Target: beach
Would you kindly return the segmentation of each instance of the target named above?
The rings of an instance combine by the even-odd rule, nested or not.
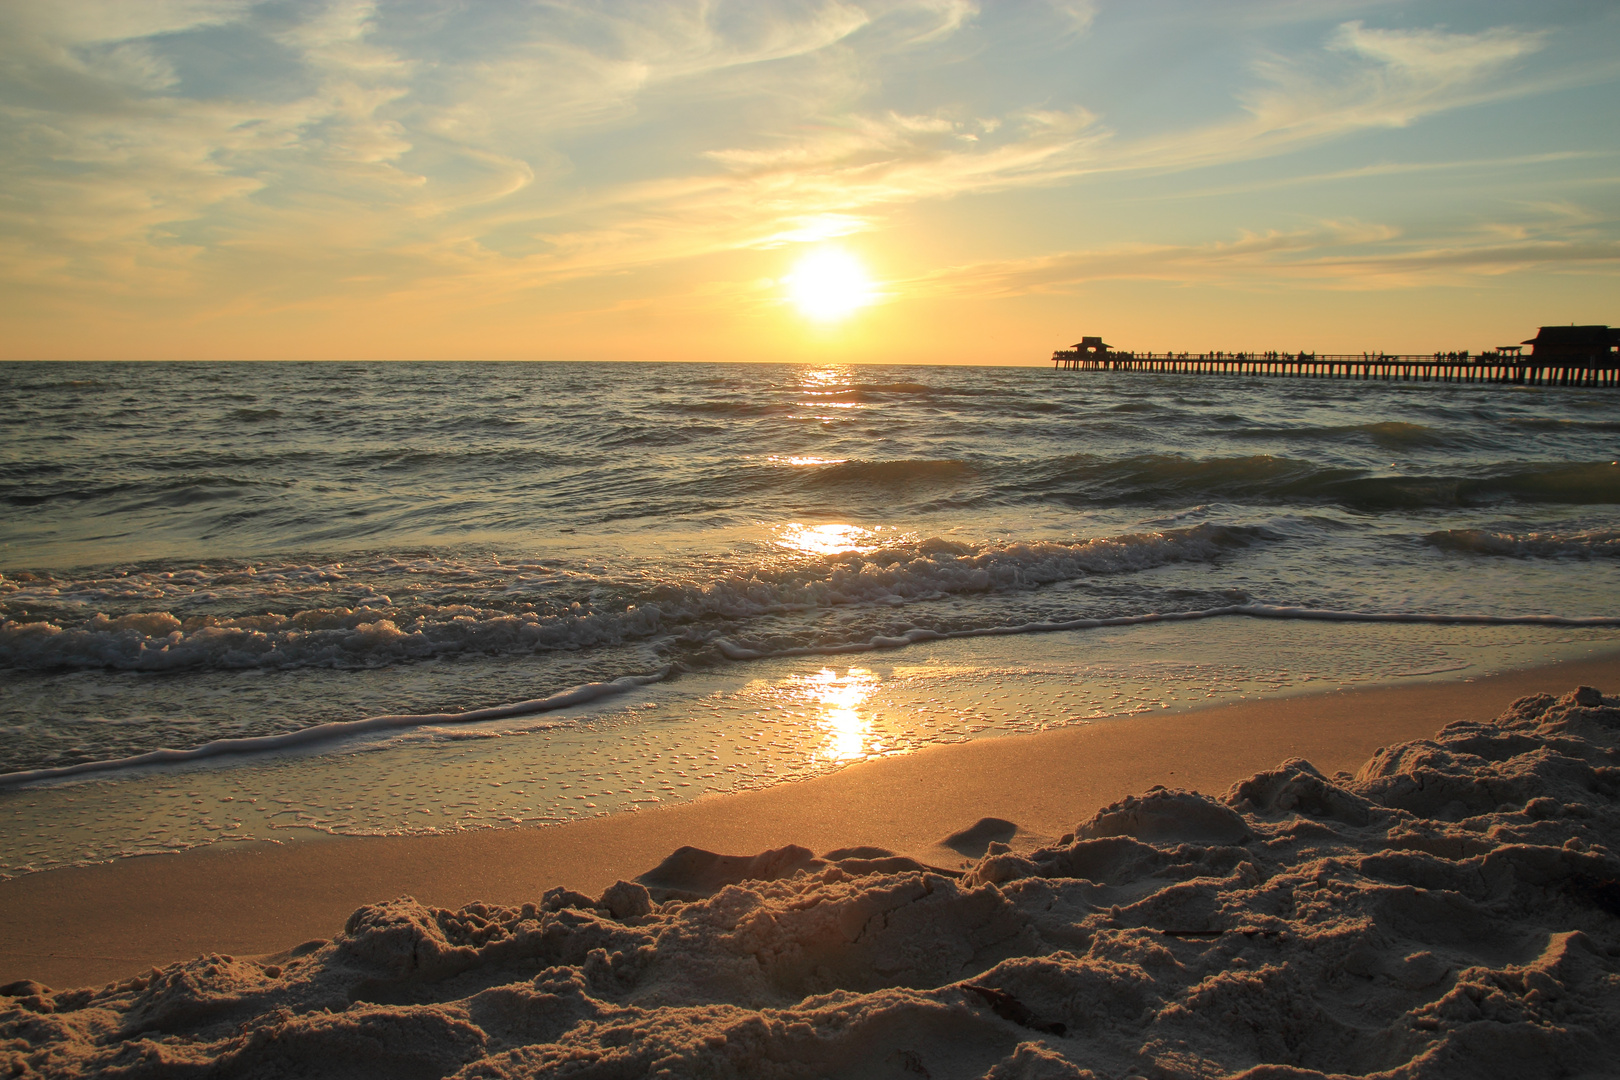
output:
[[[674,807],[538,829],[484,831],[440,837],[333,838],[202,850],[24,876],[0,883],[0,982],[29,978],[54,986],[98,984],[202,953],[269,954],[337,932],[354,907],[404,894],[427,904],[455,908],[475,901],[521,906],[557,886],[595,895],[618,879],[634,879],[683,846],[745,856],[791,844],[819,852],[870,845],[946,868],[959,868],[964,855],[943,845],[944,838],[987,817],[1014,822],[1019,831],[1001,838],[1024,850],[1050,843],[1102,806],[1158,785],[1217,794],[1249,775],[1299,756],[1326,774],[1355,770],[1379,747],[1429,737],[1450,721],[1486,719],[1525,694],[1561,692],[1576,684],[1620,687],[1620,654],[1476,679],[1265,700],[946,747],[851,766],[831,775],[740,795],[716,796]]]
[[[1612,325],[1620,239],[1612,163],[1620,9],[1604,4],[1381,5],[805,0],[561,3],[341,0],[0,4],[0,1074],[0,1079],[809,1080],[1597,1080],[1620,1073],[1620,336]]]
[[[1116,1075],[1122,1066],[1163,1076],[1598,1076],[1614,1052],[1617,879],[1614,755],[1620,748],[1620,710],[1589,686],[1555,696],[1541,688],[1616,680],[1620,655],[1473,680],[1274,699],[921,751],[758,792],[555,827],[446,837],[342,839],[224,852],[214,849],[34,875],[0,883],[13,1075],[58,1075],[117,1060],[138,1076],[202,1067],[274,1077],[336,1067],[353,1076],[885,1075],[1062,1077]],[[109,980],[102,991],[50,992],[43,973],[65,983]]]
[[[1607,1020],[1543,1009],[1542,998],[1610,1007],[1609,707],[1593,695],[1619,688],[1613,403],[1589,388],[1293,385],[999,370],[686,365],[325,366],[104,365],[66,381],[42,365],[13,365],[0,392],[28,421],[30,461],[10,493],[38,510],[0,521],[0,975],[13,1071],[420,1076],[670,1075],[1205,1076],[1265,1067],[1454,1076],[1495,987],[1517,987],[1504,1038],[1546,1037],[1548,1054],[1501,1058],[1581,1076]],[[1429,775],[1459,797],[1431,806],[1413,793]]]

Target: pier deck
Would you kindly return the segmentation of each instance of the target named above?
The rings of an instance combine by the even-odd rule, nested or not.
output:
[[[1620,368],[1594,366],[1517,356],[1510,353],[1449,357],[1444,355],[1332,354],[1266,352],[1258,353],[1138,353],[1110,351],[1103,353],[1060,350],[1053,354],[1054,369],[1199,374],[1219,374],[1359,380],[1472,383],[1554,386],[1620,386]]]

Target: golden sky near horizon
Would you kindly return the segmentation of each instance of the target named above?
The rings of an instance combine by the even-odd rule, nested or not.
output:
[[[0,358],[425,358],[755,360],[1035,363],[1085,333],[1134,349],[1475,350],[1526,338],[1543,322],[1620,322],[1620,6],[1610,2],[1207,0],[826,0],[595,3],[419,0],[59,0],[0,5]]]

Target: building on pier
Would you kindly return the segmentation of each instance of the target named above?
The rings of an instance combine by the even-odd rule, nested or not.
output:
[[[1531,361],[1564,367],[1609,368],[1620,367],[1620,330],[1603,325],[1541,326],[1536,337],[1522,343],[1532,346]]]
[[[1103,341],[1100,336],[1083,336],[1081,341],[1070,348],[1081,358],[1102,358],[1109,355],[1111,347]]]

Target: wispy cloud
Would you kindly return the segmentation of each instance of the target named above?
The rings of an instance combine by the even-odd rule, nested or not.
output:
[[[1486,223],[1455,232],[1413,235],[1389,225],[1353,221],[1326,221],[1292,229],[1243,234],[1233,239],[1201,244],[1125,244],[944,268],[900,285],[918,295],[1001,296],[1072,293],[1095,281],[1142,280],[1188,285],[1216,284],[1273,289],[1384,289],[1417,286],[1463,286],[1491,276],[1533,269],[1620,275],[1620,246],[1606,217],[1586,207],[1561,203],[1526,207],[1523,219]]]
[[[1244,114],[1197,128],[1117,147],[1115,156],[1103,169],[1167,172],[1278,156],[1368,129],[1408,126],[1428,116],[1487,101],[1523,95],[1541,88],[1532,80],[1511,77],[1512,64],[1542,49],[1547,33],[1500,28],[1470,35],[1433,30],[1370,30],[1358,21],[1340,25],[1321,49],[1294,56],[1267,55],[1251,65],[1258,83],[1236,95]]]
[[[1169,193],[1154,193],[1153,199],[1190,199],[1387,177],[1460,171],[1492,171],[1620,157],[1620,151],[1558,151],[1546,153],[1433,161],[1385,161],[1356,167],[1295,175],[1262,177],[1224,185],[1190,188]]]
[[[1357,21],[1344,24],[1331,36],[1326,51],[1308,61],[1273,57],[1256,66],[1269,85],[1242,96],[1260,131],[1306,134],[1330,133],[1346,128],[1410,125],[1421,117],[1505,94],[1523,93],[1522,87],[1497,81],[1513,63],[1543,48],[1548,32],[1498,28],[1471,34],[1429,30],[1377,30]],[[1336,65],[1330,61],[1335,54],[1344,61]]]
[[[163,293],[195,287],[191,269],[197,255],[216,246],[249,241],[256,231],[310,228],[308,241],[342,232],[346,218],[315,213],[316,204],[375,198],[421,181],[394,164],[411,147],[400,125],[382,112],[405,93],[410,64],[365,42],[375,12],[371,3],[336,3],[273,36],[295,52],[311,92],[289,101],[255,101],[226,96],[202,98],[172,92],[179,80],[174,59],[157,54],[154,39],[226,25],[250,13],[246,3],[177,3],[142,5],[91,3],[53,5],[57,18],[40,19],[37,10],[8,7],[11,22],[0,30],[9,77],[0,82],[0,140],[6,148],[0,175],[7,197],[0,205],[0,262],[14,282],[31,286],[81,280],[103,289]],[[243,215],[227,225],[208,216],[227,204]],[[49,92],[61,80],[70,80],[75,93]],[[255,206],[250,197],[268,193],[274,198]]]
[[[1545,33],[1493,30],[1475,34],[1371,30],[1355,21],[1340,26],[1313,56],[1288,60],[1270,56],[1254,66],[1262,85],[1241,95],[1243,112],[1235,118],[1151,139],[1125,139],[1086,108],[1033,109],[988,119],[948,115],[858,114],[795,131],[759,133],[751,146],[711,150],[704,156],[724,167],[724,173],[636,185],[605,193],[598,204],[616,207],[615,223],[599,233],[587,226],[555,237],[570,256],[551,267],[557,273],[591,272],[597,265],[585,252],[611,250],[625,260],[673,257],[724,248],[776,242],[794,231],[791,223],[834,215],[841,221],[878,223],[894,207],[926,200],[1059,184],[1089,175],[1180,171],[1283,154],[1365,128],[1397,126],[1490,97],[1524,91],[1504,75],[1511,63],[1542,48]],[[667,228],[672,219],[689,224],[686,230]]]
[[[866,0],[492,3],[458,7],[423,1],[324,0],[296,8],[238,0],[60,0],[0,6],[0,277],[14,289],[179,297],[208,294],[216,304],[325,303],[354,289],[486,294],[875,229],[910,204],[1066,184],[1091,175],[1179,171],[1282,155],[1361,131],[1403,126],[1468,105],[1536,91],[1551,77],[1519,70],[1549,43],[1548,31],[1499,27],[1468,33],[1343,22],[1305,50],[1259,57],[1224,117],[1143,137],[1044,81],[1015,103],[938,75],[922,93],[892,74],[951,45],[951,64],[980,50],[986,12],[966,0]],[[1325,245],[1355,252],[1397,239],[1339,225],[1262,232],[1215,247],[1127,246],[975,270],[986,289],[1060,288],[1106,263],[1114,275],[1246,273],[1266,266],[1326,281],[1420,266],[1421,251],[1389,256],[1329,255]],[[1032,7],[1054,51],[1098,33],[1103,20],[1092,0],[1052,0]],[[1494,266],[1584,249],[1573,235],[1499,244]],[[1433,251],[1429,265],[1463,267],[1468,255]],[[1258,4],[1277,19],[1322,8]],[[1487,247],[1468,248],[1484,267]],[[1069,62],[1060,50],[1040,62]]]
[[[413,57],[386,42],[389,31],[372,0],[329,0],[290,22],[247,2],[188,0],[131,5],[102,0],[75,0],[52,5],[13,5],[0,11],[0,143],[6,150],[0,169],[0,273],[33,287],[76,280],[135,291],[185,287],[182,278],[201,256],[298,249],[318,260],[336,248],[377,255],[411,250],[418,257],[397,263],[425,271],[441,248],[447,273],[467,270],[467,244],[507,220],[552,221],[580,199],[557,191],[469,223],[455,215],[509,199],[542,176],[570,177],[578,168],[557,141],[625,122],[654,95],[712,98],[750,91],[759,79],[726,86],[741,71],[820,53],[860,32],[872,47],[896,48],[955,32],[976,10],[961,0],[934,0],[863,7],[831,0],[788,8],[695,2],[652,5],[541,4],[518,23],[515,39],[471,41],[472,62],[451,64],[428,52]],[[191,33],[232,26],[280,50],[278,83],[304,89],[294,98],[186,93],[176,69]],[[647,184],[605,175],[588,190],[646,190]],[[544,243],[552,251],[570,245],[560,236]],[[598,205],[624,204],[627,198],[610,196]]]
[[[1097,16],[1098,0],[1045,0],[1061,20],[1060,25],[1063,32],[1070,35],[1081,35],[1090,30]]]

